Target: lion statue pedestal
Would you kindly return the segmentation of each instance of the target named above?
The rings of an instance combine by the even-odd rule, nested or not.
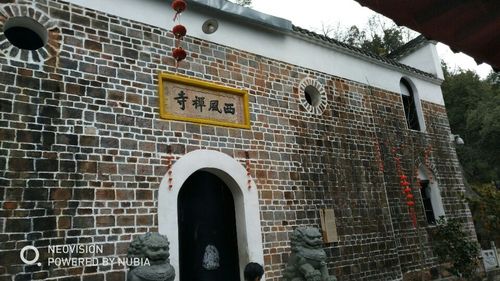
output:
[[[335,276],[330,276],[328,270],[326,262],[326,254],[322,247],[323,243],[321,232],[317,228],[309,227],[300,227],[295,229],[291,236],[291,244],[292,252],[284,273],[284,280],[289,281],[335,281],[337,280]]]
[[[134,267],[130,266],[127,278],[127,281],[173,281],[175,277],[175,271],[173,267],[169,262],[169,243],[167,237],[158,233],[145,233],[147,234],[140,235],[134,238],[129,247],[128,252],[128,258],[133,259],[139,259],[146,262],[147,265],[143,265]]]

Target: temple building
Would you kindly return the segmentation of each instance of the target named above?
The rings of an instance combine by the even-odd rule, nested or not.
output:
[[[266,281],[281,281],[290,253],[290,236],[297,227],[310,226],[322,229],[328,271],[340,280],[392,280],[437,279],[444,276],[432,251],[432,233],[439,217],[458,218],[475,239],[470,211],[463,197],[463,178],[455,150],[457,143],[449,125],[440,85],[444,79],[434,42],[419,36],[388,57],[380,57],[294,25],[288,21],[222,0],[191,0],[182,14],[176,16],[169,0],[0,0],[0,280],[125,281],[128,268],[116,260],[125,257],[130,243],[136,235],[154,231],[166,235],[170,243],[170,261],[176,273],[175,281],[222,280],[242,280],[243,269],[248,262],[264,264]],[[184,37],[172,32],[173,27],[180,24],[188,30]],[[180,48],[188,55],[182,61]]]

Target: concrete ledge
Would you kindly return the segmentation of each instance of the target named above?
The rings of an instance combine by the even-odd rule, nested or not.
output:
[[[492,281],[500,281],[500,268],[495,269],[487,272],[486,273],[487,278],[483,280]]]

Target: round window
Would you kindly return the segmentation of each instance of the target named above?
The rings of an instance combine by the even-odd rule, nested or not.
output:
[[[322,84],[318,81],[314,79],[310,78],[306,78],[301,81],[299,88],[300,93],[300,99],[301,103],[306,110],[312,113],[319,115],[323,113],[326,108],[327,104],[327,100],[326,93]]]
[[[3,31],[6,37],[12,45],[16,46],[20,49],[31,50],[36,50],[43,47],[47,43],[48,37],[48,31],[43,25],[31,18],[25,17],[12,17],[7,20],[4,26]]]
[[[304,90],[304,92],[305,98],[308,103],[313,106],[317,106],[320,104],[321,100],[321,95],[318,89],[311,85],[308,85]]]

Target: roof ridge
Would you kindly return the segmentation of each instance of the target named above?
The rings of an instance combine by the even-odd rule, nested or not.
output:
[[[392,59],[396,60],[404,56],[418,48],[429,41],[429,40],[424,37],[423,35],[419,35],[402,46],[390,53],[386,55],[386,57]]]
[[[312,38],[321,40],[336,46],[344,49],[349,52],[359,55],[377,60],[383,63],[389,64],[402,69],[413,72],[417,74],[431,78],[438,79],[435,75],[415,68],[401,63],[391,58],[379,55],[363,50],[359,48],[329,37],[303,28],[292,24],[292,30],[303,35],[308,36]]]

